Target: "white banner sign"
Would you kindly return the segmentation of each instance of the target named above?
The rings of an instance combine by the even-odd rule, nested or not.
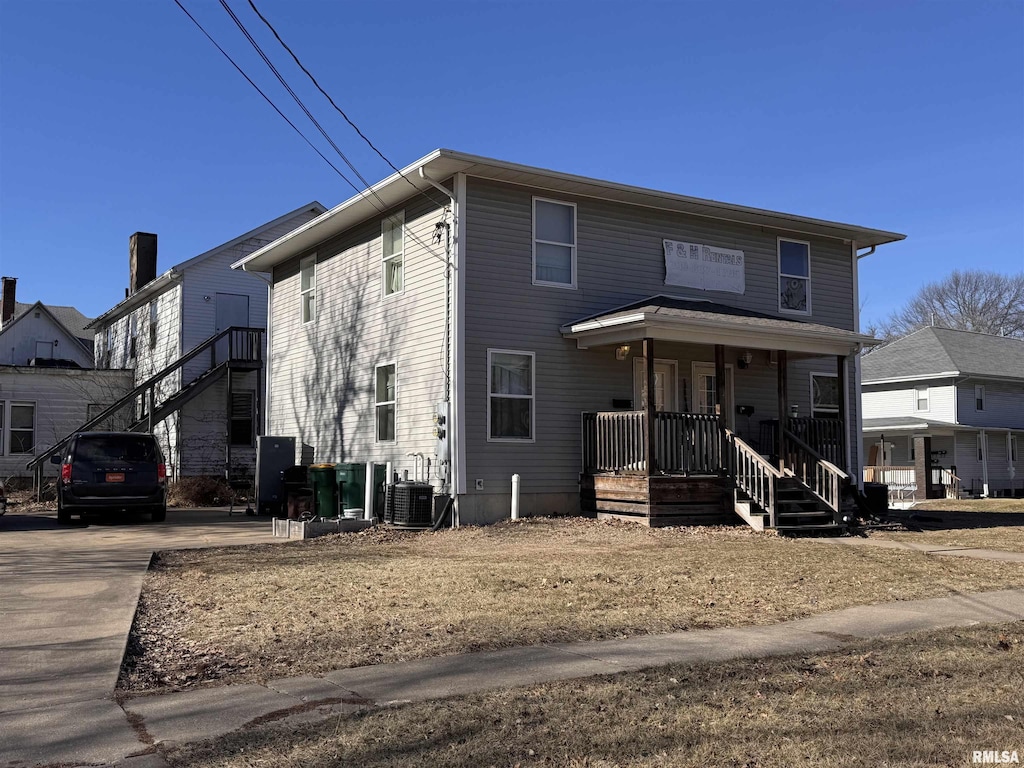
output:
[[[664,240],[666,272],[665,284],[683,286],[705,290],[723,291],[743,294],[745,290],[745,274],[744,255],[742,251],[701,244]]]

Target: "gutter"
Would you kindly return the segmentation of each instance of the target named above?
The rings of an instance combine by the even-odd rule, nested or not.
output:
[[[270,434],[270,411],[272,378],[271,373],[272,348],[271,344],[273,323],[273,281],[258,272],[248,270],[245,263],[241,263],[241,270],[259,279],[266,283],[268,288],[266,345],[265,376],[262,432],[264,436]]]

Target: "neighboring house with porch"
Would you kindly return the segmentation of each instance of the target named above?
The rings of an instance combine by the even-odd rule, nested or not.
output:
[[[125,299],[88,324],[98,369],[130,371],[133,385],[124,400],[97,418],[75,425],[76,429],[126,428],[155,433],[161,444],[171,477],[236,474],[252,475],[255,459],[255,438],[260,417],[268,285],[264,277],[233,272],[229,264],[323,213],[325,208],[314,201],[157,274],[157,235],[138,231],[129,239],[129,284]]]
[[[0,307],[0,471],[0,481],[10,477],[30,476],[27,466],[40,451],[50,447],[76,426],[123,396],[130,388],[130,376],[124,372],[94,371],[90,333],[85,330],[90,320],[73,307],[49,305],[42,302],[24,303],[16,301],[16,277],[3,277]],[[48,474],[54,474],[57,469],[49,467]]]
[[[928,326],[866,354],[863,359],[863,438],[867,479],[889,484],[893,493],[909,501],[960,493],[978,496],[1024,495],[1024,463],[1019,452],[1024,442],[1024,340]],[[914,472],[916,465],[928,461],[927,481]]]
[[[384,462],[414,470],[413,453],[425,456],[436,492],[453,495],[457,522],[486,523],[508,516],[511,475],[520,474],[524,515],[594,512],[655,524],[735,518],[737,511],[755,525],[777,525],[836,522],[840,487],[860,474],[858,363],[861,347],[876,342],[858,332],[857,251],[903,239],[900,234],[633,187],[441,149],[236,263],[235,267],[272,274],[267,434],[295,437],[315,449],[317,461]]]

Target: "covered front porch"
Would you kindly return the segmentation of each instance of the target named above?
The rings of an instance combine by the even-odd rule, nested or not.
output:
[[[841,523],[842,490],[859,472],[851,403],[854,357],[863,338],[860,334],[745,312],[705,302],[656,297],[641,305],[627,307],[563,327],[562,332],[583,348],[602,351],[633,367],[633,390],[630,397],[611,397],[612,410],[584,412],[581,417],[581,507],[602,517],[619,517],[651,526],[733,522],[737,514],[755,528],[829,530]]]

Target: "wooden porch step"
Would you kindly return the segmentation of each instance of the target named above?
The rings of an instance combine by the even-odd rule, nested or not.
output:
[[[845,527],[834,523],[827,524],[799,525],[794,526],[790,525],[776,525],[775,529],[779,534],[791,536],[803,534],[810,534],[819,535],[824,533],[829,534],[840,535],[845,532]]]

